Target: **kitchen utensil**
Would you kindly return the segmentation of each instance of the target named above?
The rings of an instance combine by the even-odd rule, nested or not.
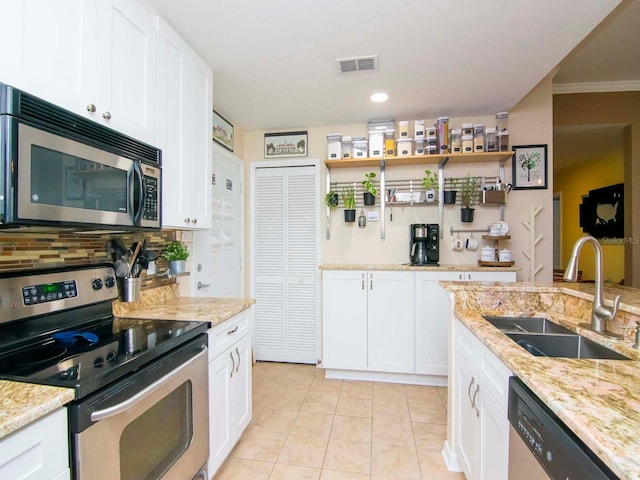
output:
[[[129,261],[129,268],[130,274],[133,270],[133,267],[136,260],[140,251],[142,246],[142,242],[138,242],[131,257]]]
[[[456,235],[457,236],[453,238],[452,243],[452,250],[457,251],[462,251],[464,247],[464,243],[460,236]]]
[[[119,259],[117,260],[116,260],[114,264],[114,268],[116,272],[116,276],[119,278],[124,278],[128,276],[129,276],[130,272],[129,265],[125,260]]]
[[[141,277],[136,277],[128,276],[123,279],[123,302],[134,302],[138,300],[140,296],[141,286]]]
[[[92,332],[76,331],[66,331],[62,332],[59,332],[52,334],[52,338],[58,343],[67,346],[83,347],[92,345],[98,342],[98,335]]]
[[[475,251],[478,247],[478,243],[477,239],[473,236],[473,233],[471,233],[470,237],[468,237],[465,241],[465,248],[470,251]]]

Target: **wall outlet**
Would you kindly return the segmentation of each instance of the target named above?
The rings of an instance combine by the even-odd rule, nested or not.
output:
[[[375,211],[371,211],[367,212],[367,220],[371,222],[375,222],[379,221],[379,212]]]

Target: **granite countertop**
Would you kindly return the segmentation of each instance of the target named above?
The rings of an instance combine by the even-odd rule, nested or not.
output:
[[[563,313],[537,310],[547,294],[592,300],[593,285],[587,288],[576,284],[564,286],[519,283],[484,285],[477,283],[441,282],[442,286],[464,296],[478,294],[477,301],[485,301],[486,309],[466,308],[472,305],[461,299],[454,309],[455,316],[464,324],[510,368],[616,475],[623,479],[640,480],[640,351],[632,348],[631,339],[611,340],[579,327],[577,318]],[[507,315],[523,313],[543,316],[630,357],[631,361],[557,358],[532,356],[484,319],[481,315]],[[532,302],[531,309],[510,310],[514,305],[505,306],[497,299],[502,291],[529,294],[536,292],[542,295],[540,303]],[[604,294],[608,299],[615,293],[622,293],[626,310],[640,309],[640,303],[636,303],[640,290],[617,287]],[[487,293],[487,298],[481,299],[482,292]]]
[[[474,264],[465,265],[455,264],[446,265],[442,264],[438,266],[418,266],[407,264],[323,264],[319,266],[319,270],[363,270],[386,271],[444,271],[455,272],[459,271],[463,272],[472,271],[518,271],[521,269],[517,266],[505,267],[485,267]]]
[[[74,399],[74,389],[63,388],[0,380],[0,439],[52,412],[68,403]]]

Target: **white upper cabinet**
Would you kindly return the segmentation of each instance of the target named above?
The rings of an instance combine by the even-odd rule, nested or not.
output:
[[[0,67],[0,82],[8,84],[142,141],[153,144],[155,137],[156,74],[157,50],[155,22],[156,14],[142,2],[135,0],[73,0],[62,2],[51,2],[47,0],[17,0],[3,4],[3,30],[13,45],[4,52]]]
[[[163,226],[184,229],[208,229],[211,225],[210,207],[211,201],[211,115],[213,107],[212,92],[212,71],[208,66],[174,30],[163,19],[158,19],[158,30],[159,42],[157,134],[156,143],[163,152]]]

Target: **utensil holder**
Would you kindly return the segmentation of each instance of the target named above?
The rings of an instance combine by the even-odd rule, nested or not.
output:
[[[141,287],[141,277],[127,277],[123,279],[123,302],[133,302],[138,301],[140,297]]]

